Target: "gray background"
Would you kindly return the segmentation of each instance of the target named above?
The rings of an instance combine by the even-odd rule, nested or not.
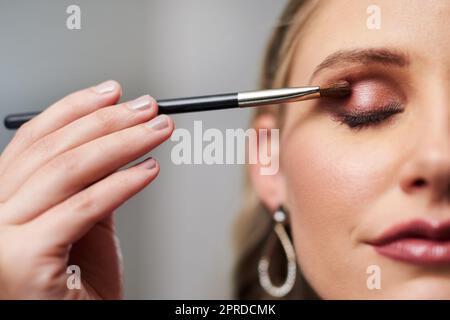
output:
[[[255,89],[262,55],[266,42],[285,1],[265,0],[227,1],[223,0],[93,1],[0,1],[0,117],[12,112],[40,110],[70,92],[109,79],[116,79],[123,85],[124,100],[148,93],[157,98],[162,98]],[[170,151],[175,143],[170,141],[151,153],[160,162],[161,172],[156,181],[117,211],[118,232],[123,251],[125,270],[126,297],[142,299],[187,298],[230,298],[233,260],[231,228],[240,205],[243,165],[174,165],[170,159]],[[246,110],[179,115],[173,117],[177,127],[192,130],[194,120],[203,120],[203,129],[218,128],[224,133],[226,128],[247,128],[250,112]],[[66,9],[71,3],[81,6],[82,29],[77,32],[66,29]],[[14,134],[1,127],[0,132],[0,149],[4,148]]]

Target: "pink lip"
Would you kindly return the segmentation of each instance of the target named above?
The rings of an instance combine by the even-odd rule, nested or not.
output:
[[[389,229],[375,240],[369,243],[374,246],[375,250],[382,255],[393,259],[415,264],[430,265],[441,265],[450,264],[450,221],[441,223],[433,223],[422,220],[414,220],[407,223],[397,225]]]

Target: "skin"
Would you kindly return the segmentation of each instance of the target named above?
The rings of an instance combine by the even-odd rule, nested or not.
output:
[[[323,84],[353,74],[365,74],[362,80],[356,77],[355,96],[345,103],[327,100],[303,102],[287,107],[280,148],[281,169],[276,176],[261,176],[258,166],[251,166],[252,180],[262,202],[273,211],[282,204],[287,208],[299,265],[313,288],[322,298],[450,298],[450,269],[420,266],[396,261],[380,255],[367,243],[393,224],[416,218],[443,221],[449,218],[450,150],[449,142],[450,116],[448,83],[450,79],[450,42],[448,38],[450,7],[449,1],[434,1],[433,5],[419,1],[377,1],[382,10],[382,30],[368,30],[365,26],[369,1],[323,1],[304,33],[296,51],[289,85]],[[140,111],[131,110],[128,103],[116,105],[121,93],[118,83],[111,92],[101,94],[92,87],[75,93],[58,102],[19,130],[0,158],[0,298],[38,298],[42,299],[101,298],[122,298],[121,260],[114,232],[113,211],[152,181],[159,172],[159,165],[149,169],[149,162],[124,170],[118,169],[150,151],[168,138],[175,127],[169,117],[163,130],[150,129],[146,124],[158,113],[154,100],[151,107]],[[410,64],[402,68],[364,64],[342,65],[338,68],[323,70],[311,79],[315,67],[336,50],[375,47],[389,48],[408,52]],[[336,121],[332,109],[370,108],[392,101],[400,103],[405,110],[377,126],[354,130]],[[382,289],[368,291],[366,270],[369,265],[379,265],[382,273]],[[67,265],[79,265],[82,271],[82,290],[67,289]],[[265,114],[255,121],[255,128],[274,128],[275,118]],[[414,182],[421,179],[427,183],[417,186]]]
[[[128,199],[148,185],[158,175],[159,167],[154,159],[123,170],[118,169],[147,153],[169,138],[174,128],[172,120],[166,116],[157,116],[157,106],[155,100],[147,95],[138,100],[144,107],[138,110],[131,108],[131,101],[116,105],[122,92],[119,83],[110,81],[105,85],[90,88],[73,93],[51,106],[34,119],[22,126],[0,157],[0,298],[13,299],[115,299],[123,296],[120,252],[114,230],[113,211]],[[67,285],[68,275],[65,271],[70,264],[81,267],[81,290],[69,290]],[[163,129],[161,123],[167,123]],[[156,122],[160,125],[151,127]]]
[[[381,10],[382,23],[380,31],[366,28],[367,8],[372,1],[321,1],[307,27],[302,31],[291,68],[289,86],[330,83],[337,80],[351,78],[354,84],[352,96],[341,101],[332,101],[325,99],[296,103],[286,107],[286,114],[280,140],[280,172],[274,176],[261,176],[256,165],[251,168],[252,181],[262,202],[272,211],[282,204],[288,211],[299,266],[310,284],[320,297],[328,299],[367,298],[396,299],[450,299],[450,266],[424,266],[398,261],[379,254],[368,244],[388,228],[399,223],[416,219],[441,222],[450,220],[450,54],[449,27],[450,1],[433,1],[433,5],[419,1],[376,1]],[[369,48],[385,48],[407,54],[410,63],[402,67],[358,62],[342,63],[320,71],[312,78],[315,68],[336,51]],[[374,109],[390,102],[399,102],[404,110],[377,125],[356,130],[336,120],[336,111]],[[378,265],[381,271],[381,290],[368,290],[366,269],[371,265]],[[255,128],[274,128],[276,122],[272,115],[264,114],[255,121]]]

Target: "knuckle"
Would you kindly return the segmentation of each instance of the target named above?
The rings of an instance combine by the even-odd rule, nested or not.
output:
[[[122,103],[115,107],[117,113],[120,114],[122,120],[123,118],[125,122],[129,122],[135,118],[137,114],[136,112],[135,112],[131,109],[130,108],[127,103]]]
[[[34,143],[32,145],[28,151],[27,152],[27,153],[43,155],[47,155],[47,156],[52,154],[52,150],[54,149],[55,145],[53,141],[50,136],[49,136],[40,139]]]
[[[98,202],[95,198],[94,194],[91,192],[86,190],[76,195],[73,200],[72,207],[74,212],[81,213],[88,213],[95,212],[97,208],[98,204]]]
[[[123,131],[117,132],[114,136],[114,146],[126,146],[130,144],[134,139],[132,138],[136,135],[133,134],[134,130],[125,130]]]
[[[135,183],[140,180],[135,178],[141,178],[141,175],[135,176],[137,175],[133,175],[130,171],[124,170],[125,171],[118,172],[116,177],[117,185],[124,186],[129,186],[135,184]]]
[[[71,117],[78,117],[80,114],[80,105],[84,105],[87,102],[92,100],[93,93],[86,89],[82,90],[71,93],[63,98],[57,103],[59,109],[64,110],[64,113]]]
[[[55,171],[59,171],[68,173],[71,172],[75,172],[76,168],[78,167],[79,163],[78,157],[77,157],[72,153],[74,152],[69,152],[60,155],[53,159],[48,162],[47,167],[47,168],[50,172]]]
[[[113,129],[117,127],[119,122],[119,118],[117,116],[117,112],[116,112],[112,110],[108,110],[110,108],[106,109],[101,109],[93,113],[95,123],[97,124],[95,125],[104,129]]]
[[[106,157],[114,157],[115,152],[114,152],[117,147],[122,145],[122,141],[120,137],[121,136],[120,134],[116,134],[113,140],[108,138],[103,137],[92,143],[92,147],[95,153],[99,155],[103,155]]]
[[[93,93],[88,90],[84,89],[85,90],[80,90],[69,94],[62,99],[62,102],[69,106],[74,107],[80,104],[81,101],[87,100],[92,97]]]

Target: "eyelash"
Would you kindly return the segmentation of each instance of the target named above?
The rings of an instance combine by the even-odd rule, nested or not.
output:
[[[374,111],[358,112],[342,112],[337,114],[335,120],[339,121],[342,124],[346,124],[349,128],[353,130],[357,130],[365,128],[379,125],[394,115],[403,112],[404,110],[399,102],[395,102],[384,106]]]

